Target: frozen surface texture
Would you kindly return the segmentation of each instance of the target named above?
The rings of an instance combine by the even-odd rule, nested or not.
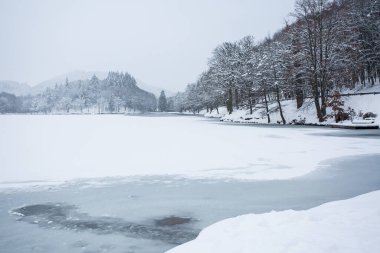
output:
[[[194,239],[202,229],[221,220],[249,213],[267,213],[272,211],[301,210],[312,208],[327,202],[350,198],[375,190],[380,190],[379,155],[366,155],[348,158],[326,161],[331,167],[322,166],[305,176],[287,180],[244,181],[236,180],[189,179],[170,176],[151,176],[120,178],[89,179],[77,180],[56,186],[42,186],[30,188],[15,188],[0,192],[0,244],[3,253],[28,252],[81,252],[85,251],[122,253],[129,252],[163,252],[180,244]],[[346,214],[341,212],[341,217]]]
[[[149,117],[112,115],[92,116],[56,116],[8,115],[0,117],[0,156],[1,164],[0,187],[0,244],[2,251],[15,253],[22,252],[85,252],[144,253],[163,252],[195,238],[202,229],[224,219],[250,213],[256,214],[219,223],[205,230],[196,240],[177,249],[182,252],[223,252],[218,245],[225,245],[226,252],[251,252],[253,248],[260,252],[302,252],[311,252],[355,250],[363,243],[363,252],[376,252],[373,243],[378,234],[378,194],[368,196],[373,201],[349,202],[349,206],[337,204],[302,212],[285,210],[306,210],[328,202],[350,198],[380,189],[379,157],[380,153],[379,130],[354,131],[305,127],[292,127],[233,125],[198,117],[153,115]],[[264,239],[257,241],[252,239],[252,233]],[[345,231],[349,242],[344,245]],[[321,213],[317,210],[328,210]]]
[[[250,179],[287,179],[303,175],[317,168],[319,162],[327,159],[353,155],[380,153],[380,142],[378,138],[354,138],[356,135],[336,136],[343,132],[339,130],[308,128],[270,128],[223,125],[217,122],[197,117],[149,117],[110,115],[96,116],[62,115],[58,116],[28,115],[9,115],[0,117],[0,153],[1,169],[0,182],[13,183],[23,181],[39,180],[60,181],[69,179],[140,175],[181,175],[195,177]],[[379,137],[379,131],[375,130],[369,133],[375,137]]]

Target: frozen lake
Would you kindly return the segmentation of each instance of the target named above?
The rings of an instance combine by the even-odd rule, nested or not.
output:
[[[262,213],[274,210],[307,209],[330,201],[350,198],[361,194],[380,189],[380,154],[379,131],[354,131],[330,129],[308,128],[231,126],[196,117],[55,116],[5,116],[0,118],[0,150],[1,166],[0,187],[0,245],[3,252],[161,252],[194,238],[202,228],[222,219],[248,213]],[[62,184],[48,185],[53,181],[69,180]],[[46,180],[42,182],[34,182],[30,180]]]
[[[361,194],[380,189],[380,155],[369,155],[328,162],[332,168],[321,168],[305,176],[294,179],[245,182],[239,181],[194,180],[174,177],[145,177],[110,179],[75,182],[57,187],[47,187],[37,188],[32,191],[13,190],[0,193],[0,244],[3,252],[162,252],[184,242],[193,239],[202,228],[222,219],[248,213],[260,213],[290,209],[298,210],[311,208],[326,202],[354,197]]]
[[[0,117],[0,153],[1,169],[0,182],[15,182],[35,180],[60,181],[78,178],[87,178],[140,175],[178,175],[201,178],[229,178],[251,180],[287,179],[304,175],[317,168],[320,162],[329,159],[357,155],[380,153],[379,130],[365,132],[305,127],[288,127],[233,125],[225,124],[199,117],[185,116],[174,116],[168,117],[156,114],[148,116],[98,115],[4,115]]]

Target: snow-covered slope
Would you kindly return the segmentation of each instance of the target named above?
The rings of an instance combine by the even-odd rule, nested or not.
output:
[[[232,114],[228,115],[226,108],[221,108],[218,115],[215,109],[213,112],[204,114],[207,117],[219,117],[224,121],[242,122],[261,123],[268,123],[265,106],[264,104],[258,104],[254,109],[253,113],[251,116],[249,109],[234,110]],[[285,119],[289,123],[295,120],[299,121],[304,119],[306,123],[318,123],[318,119],[316,115],[316,110],[312,99],[306,99],[302,107],[297,109],[295,100],[287,100],[281,102]],[[375,120],[380,124],[380,95],[372,95],[342,97],[345,109],[351,108],[354,109],[357,114],[361,112],[362,113],[371,112],[377,114],[379,117]],[[269,105],[271,123],[276,123],[281,121],[280,113],[279,112],[277,102],[273,101]],[[336,121],[332,118],[328,119],[327,123],[332,123]],[[331,108],[327,108],[328,112],[331,112]],[[364,93],[369,91],[360,91]]]
[[[204,229],[196,239],[171,250],[167,253],[209,253],[213,252],[224,253],[306,253],[324,253],[328,252],[341,253],[356,253],[360,252],[373,253],[380,252],[379,236],[380,232],[380,191],[376,191],[352,199],[328,203],[306,211],[291,211],[273,212],[259,215],[251,214],[224,220]]]

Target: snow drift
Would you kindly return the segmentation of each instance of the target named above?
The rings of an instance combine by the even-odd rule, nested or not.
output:
[[[344,253],[371,252],[376,253],[380,251],[380,246],[377,236],[380,232],[380,191],[375,191],[352,199],[328,203],[306,211],[291,211],[273,212],[259,215],[253,214],[245,215],[221,221],[203,230],[195,240],[179,246],[167,252],[170,253],[211,252],[226,253],[241,253],[245,252],[268,253],[323,253],[327,252]]]

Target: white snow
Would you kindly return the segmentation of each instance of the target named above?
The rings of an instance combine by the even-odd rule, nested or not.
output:
[[[213,118],[218,117],[225,121],[252,123],[268,123],[265,106],[264,104],[258,104],[254,109],[252,116],[247,108],[238,110],[234,110],[230,116],[224,106],[219,110],[219,114],[214,110],[210,113],[204,113],[205,116]],[[305,120],[305,123],[320,124],[316,115],[316,110],[312,99],[305,99],[303,106],[299,109],[297,109],[295,100],[291,100],[281,101],[284,116],[287,123],[289,123],[294,120]],[[357,114],[371,112],[377,114],[379,117],[376,118],[376,125],[380,124],[380,99],[380,95],[372,95],[342,97],[345,109],[353,108]],[[278,108],[277,102],[273,101],[269,104],[271,123],[282,122]],[[336,124],[333,118],[326,120],[328,121],[322,124]],[[373,92],[373,88],[372,90],[364,90],[359,92]],[[351,121],[342,123],[346,125],[351,125]],[[331,112],[331,108],[327,108],[328,112]]]
[[[320,162],[327,159],[353,155],[380,153],[380,142],[376,139],[324,136],[319,135],[343,130],[307,128],[268,128],[227,125],[197,117],[148,117],[112,115],[5,115],[0,117],[0,162],[1,169],[0,182],[13,183],[23,181],[40,180],[57,181],[78,178],[89,178],[140,175],[180,175],[190,177],[229,178],[248,180],[287,179],[303,175],[317,168]]]
[[[205,252],[232,253],[246,253],[250,252],[261,253],[323,253],[327,252],[342,253],[356,253],[360,252],[373,253],[380,252],[379,233],[380,235],[380,191],[376,191],[352,199],[328,203],[306,211],[287,211],[245,215],[221,221],[204,229],[196,239],[168,251],[172,253],[201,253]]]

